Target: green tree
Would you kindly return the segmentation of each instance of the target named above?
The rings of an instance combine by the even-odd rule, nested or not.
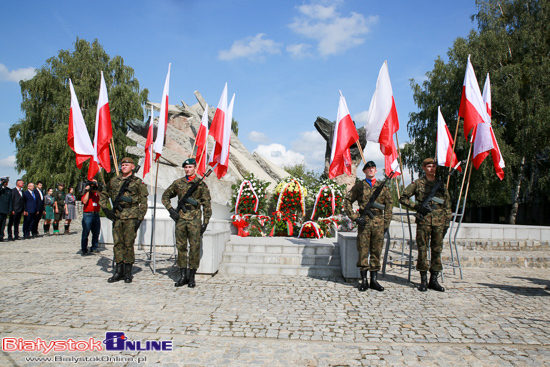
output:
[[[32,79],[20,82],[22,97],[21,109],[25,116],[9,128],[10,139],[16,143],[16,169],[26,171],[25,180],[30,181],[42,180],[47,186],[53,186],[56,181],[63,181],[67,185],[74,185],[86,176],[89,163],[85,163],[81,171],[76,168],[74,153],[67,144],[67,136],[70,106],[69,78],[72,80],[88,130],[93,140],[96,112],[100,81],[100,72],[103,70],[109,96],[109,103],[113,128],[113,138],[118,157],[124,155],[126,146],[132,143],[126,136],[128,128],[125,122],[133,118],[144,119],[142,106],[146,101],[148,93],[147,89],[141,90],[132,68],[125,65],[122,56],[110,57],[96,39],[91,43],[77,38],[73,50],[60,50],[57,56],[49,58]]]
[[[488,73],[490,74],[492,93],[492,125],[506,164],[504,182],[496,177],[490,157],[482,164],[480,171],[473,169],[470,187],[469,201],[472,206],[483,206],[513,204],[510,222],[514,222],[519,201],[532,202],[542,198],[546,200],[550,199],[550,179],[544,173],[548,169],[549,151],[546,143],[550,136],[550,2],[541,0],[476,1],[478,12],[471,18],[477,22],[477,30],[472,30],[467,38],[457,38],[447,54],[448,62],[439,57],[435,60],[434,68],[426,74],[427,80],[419,84],[411,80],[415,102],[419,108],[418,112],[411,113],[407,128],[412,141],[404,152],[404,162],[419,172],[422,159],[434,154],[437,117],[437,107],[440,106],[451,132],[455,131],[467,58],[470,54],[481,89]],[[458,158],[465,160],[468,154],[469,143],[464,139],[461,124],[455,147]],[[450,186],[453,197],[457,197],[462,175],[455,175]]]
[[[232,119],[231,130],[236,134],[234,135],[238,136],[238,132],[239,128],[238,127],[238,121],[234,119]]]

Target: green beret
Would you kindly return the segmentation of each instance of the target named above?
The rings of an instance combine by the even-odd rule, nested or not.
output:
[[[187,159],[183,162],[182,167],[185,167],[187,165],[195,165],[196,167],[196,162],[195,158],[189,158]]]
[[[134,160],[130,157],[124,157],[121,162],[121,164],[127,163],[134,164],[135,166]]]
[[[429,157],[429,158],[424,159],[422,163],[422,167],[424,167],[429,164],[436,164],[435,160],[433,158]]]

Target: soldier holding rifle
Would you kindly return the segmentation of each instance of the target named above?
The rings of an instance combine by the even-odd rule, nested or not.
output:
[[[147,199],[148,193],[146,185],[138,177],[134,176],[135,165],[133,159],[129,157],[124,157],[121,162],[121,175],[113,177],[101,193],[100,198],[100,205],[104,212],[107,218],[113,222],[113,229],[114,253],[116,266],[114,275],[108,279],[109,284],[124,279],[125,283],[132,283],[132,268],[135,260],[134,251],[134,244],[137,232],[144,217],[147,210]],[[112,209],[108,209],[110,198],[112,201]]]
[[[417,220],[416,239],[418,250],[417,268],[421,276],[421,282],[418,288],[421,291],[425,291],[429,288],[437,291],[444,292],[444,288],[438,283],[438,275],[442,271],[441,256],[443,244],[443,239],[447,231],[452,215],[449,192],[441,181],[436,180],[436,161],[432,158],[426,158],[421,164],[426,175],[410,184],[403,192],[400,199],[402,204],[415,210]],[[428,242],[431,250],[431,261],[428,265],[427,254]],[[427,275],[428,269],[430,273],[430,279],[428,284]],[[409,199],[414,195],[416,202]]]
[[[344,206],[347,215],[358,224],[357,247],[359,256],[357,265],[360,269],[361,279],[361,283],[359,287],[359,291],[365,291],[369,288],[369,284],[367,278],[367,272],[370,271],[370,288],[379,291],[383,291],[384,287],[377,282],[377,274],[381,267],[380,259],[383,246],[384,236],[384,232],[389,229],[392,216],[392,209],[393,205],[391,195],[388,188],[385,185],[386,181],[380,182],[375,180],[376,169],[376,165],[373,161],[369,161],[364,166],[363,171],[366,175],[366,179],[356,183],[346,196]],[[359,205],[359,213],[353,212],[352,205],[355,200]]]
[[[172,219],[176,222],[175,234],[176,236],[176,244],[178,251],[177,264],[180,269],[180,279],[173,285],[180,287],[186,284],[191,288],[195,287],[195,275],[199,265],[200,259],[201,237],[206,229],[212,214],[211,207],[211,201],[209,189],[203,179],[212,172],[211,168],[202,179],[196,176],[196,162],[194,158],[189,158],[183,162],[183,166],[186,176],[176,180],[166,189],[162,196],[162,203],[168,210]],[[170,199],[176,196],[178,197],[178,205],[176,209],[172,207]],[[186,246],[189,241],[189,252]]]

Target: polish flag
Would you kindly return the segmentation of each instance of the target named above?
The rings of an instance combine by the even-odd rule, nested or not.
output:
[[[196,138],[197,154],[196,152],[197,173],[202,176],[206,171],[207,160],[206,157],[206,149],[208,134],[208,105],[207,103],[202,116],[201,123]]]
[[[153,138],[154,120],[154,109],[152,105],[151,108],[150,122],[148,130],[147,137],[144,150],[145,152],[144,167],[143,174],[143,178],[145,178],[145,175],[149,172],[151,167]]]
[[[339,106],[338,107],[336,124],[333,135],[329,172],[329,178],[331,179],[342,174],[351,175],[351,167],[352,163],[350,151],[350,146],[360,139],[359,138],[355,125],[351,118],[345,99],[340,90]]]
[[[97,165],[91,165],[95,154],[95,151],[88,133],[87,129],[77,98],[71,79],[69,79],[70,87],[71,101],[68,132],[67,141],[69,146],[76,153],[76,164],[79,169],[81,169],[84,162],[91,158],[90,167],[94,166],[94,168],[88,170],[88,179],[91,180],[97,172]]]
[[[107,172],[111,171],[109,144],[113,137],[107,90],[103,74],[101,70],[101,76],[99,96],[96,114],[94,144],[94,148],[96,152],[96,156],[91,163],[95,165],[96,163]]]
[[[459,109],[459,116],[464,119],[464,133],[466,140],[471,130],[475,128],[477,124],[490,121],[490,117],[487,111],[474,71],[473,67],[470,60],[470,56],[468,56],[467,66],[463,86],[461,101]]]
[[[504,177],[504,170],[505,164],[492,128],[491,121],[490,121],[478,124],[475,132],[474,149],[474,156],[473,161],[475,169],[478,169],[485,158],[491,153],[492,159],[496,174],[502,181]],[[486,105],[488,115],[491,116],[491,96],[489,75],[488,73],[485,83],[483,93],[483,100]]]
[[[171,63],[169,63],[167,75],[165,81],[161,103],[157,134],[156,139],[153,146],[153,151],[156,153],[155,160],[156,162],[162,154],[165,137],[167,126],[168,118],[168,114],[169,84]]]
[[[439,105],[438,108],[437,133],[437,161],[439,166],[451,167],[462,171],[460,164],[453,149],[453,145],[454,143],[445,121],[442,114]]]
[[[224,128],[224,132],[222,146],[219,163],[215,170],[218,179],[220,179],[227,173],[229,156],[230,145],[231,127],[233,110],[235,95],[234,93],[227,109],[227,113],[225,117]]]
[[[365,127],[367,141],[370,141],[379,143],[381,152],[385,155],[385,163],[386,174],[389,175],[393,171],[399,172],[399,167],[397,159],[398,155],[393,136],[399,129],[399,123],[388,70],[387,61],[384,61],[379,73],[375,92],[371,100]]]
[[[212,149],[209,160],[209,165],[213,166],[217,163],[219,163],[218,167],[225,162],[225,156],[222,161],[222,148],[224,140],[226,119],[227,111],[227,84],[226,82],[221,96],[208,134],[215,140],[215,144]],[[218,178],[222,178],[218,174],[218,168],[216,168],[217,172]]]

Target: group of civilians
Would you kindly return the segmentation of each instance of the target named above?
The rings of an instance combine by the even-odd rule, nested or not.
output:
[[[63,183],[57,184],[57,189],[49,188],[45,191],[41,181],[27,183],[26,188],[24,180],[18,178],[14,188],[9,189],[9,177],[0,177],[0,243],[5,240],[5,228],[7,223],[7,241],[13,241],[23,239],[28,239],[39,236],[39,224],[42,219],[44,235],[50,235],[50,227],[53,227],[52,235],[60,235],[59,226],[60,222],[64,220],[64,234],[69,234],[71,221],[77,218],[76,204],[77,198],[71,186],[66,192]],[[97,251],[100,228],[99,211],[99,195],[97,189],[97,182],[93,181],[85,187],[84,192],[80,198],[83,205],[83,218],[82,223],[83,229],[81,245],[83,255],[88,253],[87,247],[88,235],[92,231],[92,246],[90,252]],[[23,216],[23,237],[20,237],[19,228]]]

